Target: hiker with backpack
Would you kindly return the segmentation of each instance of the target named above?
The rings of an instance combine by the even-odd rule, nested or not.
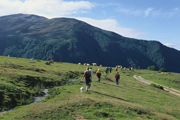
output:
[[[97,79],[98,77],[98,82],[100,82],[101,73],[99,68],[96,73]]]
[[[111,66],[109,69],[111,74],[112,68]]]
[[[91,71],[90,73],[89,68],[86,68],[86,70],[83,75],[82,79],[82,81],[85,76],[86,91],[88,91],[89,87],[90,89],[91,83]]]
[[[106,76],[108,72],[108,67],[106,67],[105,72]]]
[[[118,86],[118,82],[120,78],[119,72],[118,71],[115,75],[116,86],[117,84]]]

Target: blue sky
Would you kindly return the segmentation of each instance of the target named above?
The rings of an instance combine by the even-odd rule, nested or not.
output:
[[[0,0],[0,16],[8,15],[13,14],[19,13],[30,14],[34,14],[44,16],[49,18],[62,17],[66,17],[75,18],[86,22],[94,26],[107,30],[112,31],[124,36],[134,38],[148,40],[154,40],[159,41],[163,44],[176,49],[180,51],[180,36],[179,32],[180,24],[180,0]]]

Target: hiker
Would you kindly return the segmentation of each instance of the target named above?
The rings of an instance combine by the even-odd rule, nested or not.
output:
[[[138,70],[140,70],[140,66],[138,66]]]
[[[124,67],[124,71],[126,71],[126,67]]]
[[[91,79],[90,77],[92,83],[92,77],[93,73],[92,68],[91,66],[89,70],[91,74]]]
[[[122,72],[123,68],[121,65],[121,70]]]
[[[118,66],[115,67],[116,71],[118,71]]]
[[[116,86],[117,84],[118,86],[118,82],[120,78],[119,72],[118,71],[115,75]]]
[[[100,82],[101,73],[99,68],[96,73],[97,79],[98,77],[98,82]]]
[[[131,71],[134,71],[133,67],[131,67]]]
[[[88,67],[87,66],[86,70],[83,75],[82,79],[82,81],[85,76],[86,91],[88,91],[89,87],[90,89],[91,83],[91,74]]]
[[[109,69],[111,74],[112,68],[110,67]]]

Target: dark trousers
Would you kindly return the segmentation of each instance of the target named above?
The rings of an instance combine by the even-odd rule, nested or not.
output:
[[[100,82],[100,77],[98,77],[98,82]]]
[[[119,79],[117,78],[114,80],[116,81],[116,85],[118,85],[118,83]]]

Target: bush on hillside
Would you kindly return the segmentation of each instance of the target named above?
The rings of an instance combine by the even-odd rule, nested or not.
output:
[[[163,68],[159,69],[159,72],[167,72],[167,70]]]
[[[47,62],[44,64],[49,65],[52,63]]]
[[[148,70],[157,71],[157,70],[156,66],[152,65],[153,66],[148,66],[147,68]]]
[[[152,83],[150,86],[163,90],[164,90],[163,86],[157,85]]]

